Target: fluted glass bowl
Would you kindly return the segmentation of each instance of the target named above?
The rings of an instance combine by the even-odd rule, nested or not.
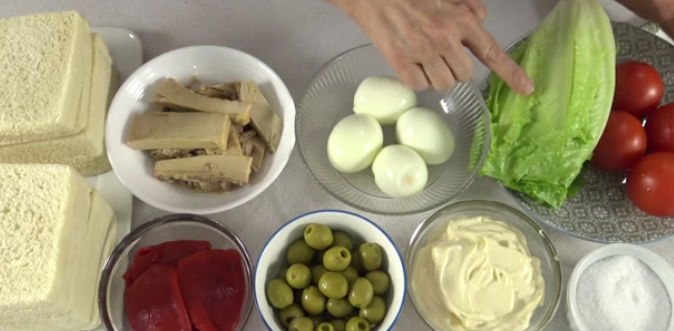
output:
[[[99,287],[98,300],[102,326],[109,331],[132,331],[125,314],[123,297],[126,287],[123,276],[133,262],[133,258],[138,250],[143,247],[169,241],[180,240],[200,240],[209,241],[213,249],[234,249],[241,255],[246,286],[244,300],[239,322],[234,331],[242,331],[252,310],[254,302],[252,285],[254,266],[247,249],[235,233],[220,223],[202,216],[190,214],[172,214],[154,220],[139,227],[124,237],[111,254],[102,272]]]
[[[446,203],[467,187],[474,179],[486,156],[489,144],[489,112],[479,91],[470,84],[459,84],[452,91],[440,92],[431,90],[417,93],[418,106],[437,111],[449,126],[455,137],[455,152],[446,164],[428,166],[428,182],[422,194],[406,199],[396,199],[388,197],[376,186],[371,168],[352,174],[345,174],[338,171],[331,165],[327,153],[327,141],[333,127],[343,118],[353,113],[353,99],[358,86],[366,78],[372,76],[394,76],[394,72],[379,52],[371,44],[352,49],[335,57],[314,75],[300,103],[296,121],[297,142],[301,156],[307,167],[318,183],[337,199],[355,208],[372,213],[394,215],[419,213],[436,208]],[[395,144],[395,126],[384,126],[384,145]]]
[[[540,258],[542,274],[545,284],[543,304],[536,309],[530,321],[529,327],[524,330],[509,330],[513,331],[543,331],[555,315],[560,304],[562,283],[563,284],[561,264],[553,244],[540,226],[532,218],[512,207],[501,203],[489,201],[465,201],[449,205],[437,211],[418,226],[411,238],[405,253],[405,265],[408,272],[408,290],[409,296],[415,308],[427,324],[435,331],[452,331],[443,329],[434,324],[428,316],[428,312],[423,310],[420,302],[423,298],[418,297],[414,290],[414,263],[419,252],[428,242],[436,232],[446,226],[448,222],[462,218],[487,217],[506,223],[518,229],[524,235],[531,255]]]

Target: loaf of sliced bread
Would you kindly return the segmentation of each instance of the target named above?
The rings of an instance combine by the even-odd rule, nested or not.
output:
[[[95,34],[91,37],[93,41],[93,72],[90,85],[90,102],[82,107],[84,113],[89,113],[87,126],[77,134],[39,141],[4,146],[0,146],[0,162],[9,163],[52,163],[67,164],[80,169],[79,165],[91,163],[105,155],[104,142],[104,127],[109,101],[116,90],[118,82],[116,72],[113,76],[112,61],[105,43],[99,36]],[[96,174],[90,171],[84,171],[85,176]],[[104,165],[100,169],[104,172],[110,169]],[[88,170],[86,166],[83,170]]]
[[[95,299],[91,308],[89,323],[81,328],[81,330],[90,330],[98,328],[100,326],[101,322],[99,311],[98,298],[98,283],[101,277],[102,271],[108,258],[115,246],[117,234],[117,220],[116,215],[113,214],[103,249],[101,253],[99,266],[97,270],[98,272],[94,286],[95,286],[94,299]]]
[[[104,149],[104,153],[100,156],[90,161],[74,164],[73,166],[81,175],[86,177],[91,176],[102,174],[108,172],[112,170],[106,151]]]
[[[77,259],[73,265],[75,272],[70,272],[70,296],[65,305],[71,308],[65,313],[52,313],[42,319],[36,312],[32,312],[32,318],[28,319],[21,313],[12,315],[12,320],[2,320],[0,328],[12,325],[11,329],[17,331],[40,331],[45,330],[70,331],[91,329],[96,327],[101,323],[98,314],[97,293],[100,272],[105,260],[110,252],[116,236],[116,217],[110,206],[97,192],[93,191],[91,197],[91,202],[86,231],[86,235],[81,238],[80,242],[75,244],[79,252]]]
[[[102,260],[109,254],[111,237],[115,237],[116,227],[116,218],[110,206],[73,168],[63,165],[16,165],[0,164],[0,247],[4,253],[0,255],[0,261],[4,266],[0,273],[0,330],[27,331],[50,330],[63,331],[90,328],[99,323],[96,311],[97,284]]]
[[[75,162],[71,165],[83,176],[89,176],[101,174],[109,171],[112,169],[107,155],[107,151],[105,148],[105,142],[103,142],[104,146],[102,153],[94,158],[83,162]],[[113,67],[110,83],[110,87],[106,107],[106,112],[109,108],[111,102],[119,87],[119,72]]]
[[[88,22],[78,13],[70,11],[39,14],[0,19],[0,62],[5,63],[0,71],[0,145],[12,143],[41,140],[75,134],[83,129],[87,122],[86,113],[79,114],[80,104],[88,105],[92,72],[92,42],[90,36],[91,32]]]
[[[74,263],[75,251],[72,246],[68,244],[71,240],[78,241],[77,236],[83,236],[87,225],[92,189],[85,180],[70,167],[62,165],[16,165],[0,164],[0,211],[0,223],[2,227],[1,240],[3,254],[0,254],[0,262],[8,267],[0,270],[2,283],[0,287],[0,320],[4,320],[7,311],[28,310],[47,306],[66,296],[66,281],[63,276],[69,264]],[[57,311],[61,307],[54,307]]]

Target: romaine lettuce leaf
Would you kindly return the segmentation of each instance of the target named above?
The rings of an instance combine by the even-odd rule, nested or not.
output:
[[[554,207],[560,207],[567,197],[570,187],[582,169],[583,163],[589,159],[605,127],[611,107],[615,85],[616,46],[609,18],[597,0],[561,0],[540,26],[512,55],[533,80],[536,90],[531,96],[523,97],[515,93],[496,75],[492,75],[490,95],[487,101],[491,116],[491,140],[490,151],[480,174],[495,178],[510,188],[524,193],[534,199]]]

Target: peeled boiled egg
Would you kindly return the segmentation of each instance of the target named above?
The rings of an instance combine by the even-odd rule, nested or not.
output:
[[[413,108],[402,115],[399,119],[396,125],[396,136],[398,143],[409,147],[418,153],[428,165],[435,165],[444,163],[450,158],[454,151],[455,147],[455,140],[453,134],[442,117],[435,112],[431,110],[423,108]]]
[[[381,126],[374,117],[362,114],[355,114],[347,116],[343,119],[333,128],[328,139],[328,156],[331,163],[338,171],[345,173],[352,173],[361,171],[371,165],[378,152],[382,149],[383,143],[383,134]]]
[[[372,116],[383,125],[391,125],[395,123],[404,112],[416,106],[417,100],[414,91],[407,87],[401,82],[395,78],[383,76],[373,76],[365,79],[359,86],[354,97],[354,112],[358,114],[367,114]]]
[[[408,198],[416,195],[422,192],[427,182],[428,176],[428,170],[426,165],[420,155],[410,148],[402,145],[389,145],[382,149],[375,159],[372,168],[374,175],[376,184],[382,192],[394,198]]]

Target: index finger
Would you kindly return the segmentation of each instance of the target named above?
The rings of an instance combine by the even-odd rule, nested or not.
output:
[[[503,50],[495,39],[486,31],[481,27],[477,27],[465,38],[464,43],[479,60],[491,69],[504,80],[504,82],[520,95],[528,95],[534,92],[534,88],[533,81],[515,61]]]

